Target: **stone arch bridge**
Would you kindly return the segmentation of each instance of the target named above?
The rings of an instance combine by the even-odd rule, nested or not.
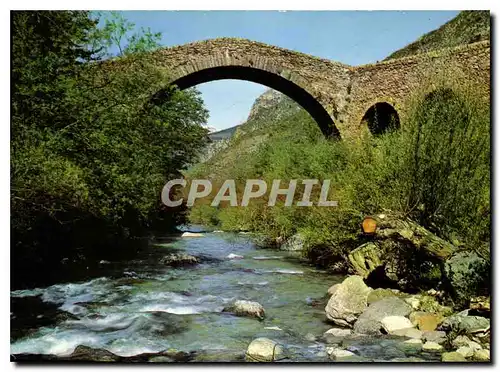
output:
[[[152,53],[158,65],[168,69],[172,80],[170,83],[184,89],[206,82],[224,79],[240,79],[262,84],[279,91],[293,99],[312,115],[326,136],[349,138],[358,136],[367,126],[365,118],[376,108],[396,111],[398,120],[407,114],[411,95],[421,89],[431,89],[431,81],[440,75],[453,77],[455,84],[473,84],[478,92],[489,101],[490,93],[490,45],[488,41],[372,64],[355,67],[290,50],[244,39],[222,38],[197,42],[159,50]]]

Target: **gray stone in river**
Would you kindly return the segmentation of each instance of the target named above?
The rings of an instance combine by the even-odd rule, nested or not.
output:
[[[335,328],[331,328],[323,334],[323,338],[326,342],[327,343],[333,344],[341,342],[344,338],[348,337],[352,334],[352,330],[350,329]]]
[[[469,334],[489,329],[490,325],[490,320],[486,318],[478,316],[469,316],[467,311],[463,311],[465,312],[458,313],[447,318],[441,323],[440,329],[445,330],[452,330]]]
[[[430,341],[435,342],[439,344],[443,344],[446,340],[446,333],[443,331],[424,331],[422,337],[425,341]]]
[[[161,259],[160,258],[160,263],[165,265],[174,266],[179,266],[194,265],[199,263],[199,259],[191,255],[181,252],[177,253],[172,253],[165,256]]]
[[[326,315],[329,320],[338,325],[350,328],[357,318],[365,309],[367,305],[367,298],[371,290],[364,282],[362,277],[354,275],[348,277],[341,283],[331,288],[331,296],[325,308]]]
[[[396,316],[407,317],[412,310],[412,307],[400,298],[394,297],[387,297],[383,299],[373,303],[362,313],[354,324],[354,331],[358,333],[369,334],[380,334],[382,326],[382,319],[389,316]]]
[[[441,355],[441,361],[444,362],[462,362],[466,361],[465,357],[461,354],[457,352],[446,352]]]
[[[223,312],[232,312],[238,316],[244,316],[255,317],[261,320],[263,320],[265,316],[265,311],[263,307],[260,303],[252,301],[241,300],[237,300],[231,305],[223,309]]]
[[[281,345],[274,341],[267,338],[257,338],[250,343],[247,349],[246,354],[246,360],[252,362],[271,362],[279,360],[285,359],[284,349]]]

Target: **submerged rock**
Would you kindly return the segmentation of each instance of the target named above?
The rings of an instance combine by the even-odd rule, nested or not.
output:
[[[252,301],[241,300],[237,300],[231,305],[223,309],[223,312],[232,312],[238,316],[244,316],[255,317],[261,320],[263,320],[265,316],[265,311],[263,307],[260,303]]]
[[[257,338],[250,343],[247,349],[246,354],[246,360],[253,362],[271,362],[283,359],[285,358],[284,351],[283,347],[279,344],[274,341],[267,338]]]
[[[372,289],[365,284],[362,277],[354,275],[347,278],[340,284],[337,285],[332,288],[331,296],[325,308],[327,318],[332,321],[332,322],[341,326],[352,327],[352,325],[360,314],[366,309],[367,303],[367,298]]]
[[[231,253],[232,254],[230,254],[227,256],[225,257],[228,259],[243,259],[244,257],[244,256]]]
[[[399,316],[404,317],[408,316],[412,309],[411,306],[401,299],[396,297],[388,297],[371,304],[363,313],[362,313],[354,324],[354,331],[358,333],[369,334],[380,334],[382,326],[382,319],[389,316]]]
[[[184,253],[180,252],[182,253],[172,253],[163,257],[160,261],[161,264],[172,266],[179,266],[194,265],[199,263],[199,259],[198,258],[188,254]]]

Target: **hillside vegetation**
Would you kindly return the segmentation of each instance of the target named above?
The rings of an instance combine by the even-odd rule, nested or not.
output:
[[[160,226],[164,230],[174,228],[178,215],[161,209],[159,192],[168,178],[179,176],[179,171],[193,162],[199,149],[204,145],[207,131],[203,126],[208,115],[196,91],[173,92],[170,100],[152,103],[150,97],[164,86],[165,74],[151,63],[147,52],[157,47],[159,35],[147,31],[131,34],[134,26],[118,15],[106,18],[99,28],[99,20],[87,11],[21,11],[12,13],[11,223],[13,286],[29,282],[31,275],[44,279],[57,274],[63,263],[84,260],[94,254],[100,259],[109,256],[115,249],[121,253],[125,250],[123,243],[131,238],[145,234],[151,228]],[[112,56],[117,63],[103,63]],[[117,48],[120,52],[118,56],[110,54]],[[43,268],[48,275],[40,275]]]
[[[303,254],[316,263],[332,268],[347,262],[349,254],[364,242],[360,238],[360,224],[365,216],[388,215],[408,219],[453,245],[457,251],[474,252],[489,262],[491,209],[490,202],[490,107],[475,97],[473,89],[454,81],[453,73],[449,72],[438,81],[433,81],[433,94],[424,94],[417,90],[409,100],[411,109],[400,129],[374,136],[369,135],[357,141],[329,141],[323,137],[317,125],[307,113],[287,98],[277,98],[273,105],[265,105],[240,126],[226,148],[218,153],[206,163],[197,166],[188,173],[188,178],[210,178],[215,187],[207,201],[211,201],[218,190],[217,186],[226,179],[236,179],[239,202],[246,179],[264,179],[270,188],[273,179],[282,179],[282,188],[292,179],[302,180],[306,179],[331,180],[329,200],[338,200],[339,207],[285,207],[283,201],[272,207],[268,207],[266,196],[251,202],[248,207],[231,207],[223,202],[216,208],[203,201],[197,202],[190,212],[191,222],[217,226],[224,230],[244,230],[256,232],[266,237],[266,243],[280,246],[299,239]],[[424,277],[435,275],[436,266],[427,267],[420,262],[412,268],[412,275],[420,283],[425,283]],[[295,201],[301,200],[303,186],[297,186]],[[319,186],[313,189],[311,200],[317,200]],[[439,40],[439,32],[432,39]],[[438,274],[434,279],[440,281]]]
[[[489,11],[462,11],[454,18],[437,29],[425,34],[414,42],[401,49],[396,51],[387,57],[386,60],[391,59],[405,57],[416,54],[444,48],[462,45],[490,39],[490,24],[491,20]]]

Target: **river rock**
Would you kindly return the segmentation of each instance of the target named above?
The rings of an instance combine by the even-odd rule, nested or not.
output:
[[[330,344],[340,343],[343,339],[352,335],[352,329],[332,328],[328,330],[322,335],[325,341]]]
[[[378,288],[370,292],[367,298],[367,301],[368,305],[369,305],[382,299],[388,297],[396,297],[397,295],[394,291],[390,289]]]
[[[468,302],[471,296],[483,288],[487,288],[490,280],[489,271],[490,273],[490,266],[487,261],[480,257],[474,252],[459,252],[445,262],[445,271],[447,280],[451,286],[457,303],[462,305]]]
[[[485,349],[481,349],[483,350],[476,350],[473,355],[473,358],[474,360],[483,362],[490,361],[490,351]]]
[[[412,306],[412,308],[416,310],[417,309],[420,307],[420,298],[417,296],[410,296],[406,298],[405,297],[405,302]]]
[[[148,360],[148,362],[153,363],[170,363],[174,360],[166,356],[154,356]]]
[[[358,316],[360,314],[364,311],[367,305],[367,297],[371,290],[364,282],[362,277],[354,275],[347,278],[340,284],[335,287],[325,309],[327,318],[339,326],[352,327]]]
[[[257,338],[250,343],[247,349],[246,354],[246,360],[254,362],[270,362],[283,359],[285,358],[284,351],[281,345],[280,345],[274,341],[267,338]]]
[[[244,256],[231,253],[232,254],[230,254],[227,256],[225,257],[228,259],[243,259],[244,257]]]
[[[409,317],[410,321],[419,329],[423,331],[434,331],[440,323],[444,318],[436,313],[430,313],[419,311],[417,312],[412,312]]]
[[[474,352],[470,347],[466,346],[462,346],[456,350],[456,352],[464,356],[464,358],[469,358],[473,356]]]
[[[404,341],[404,344],[409,345],[411,345],[422,346],[423,344],[422,340],[421,340],[417,338],[414,338]]]
[[[412,309],[410,305],[409,305],[401,299],[396,297],[388,297],[371,304],[359,317],[355,323],[353,328],[356,333],[369,334],[380,334],[381,332],[382,325],[381,321],[386,317],[391,316],[400,316],[404,317],[408,316]]]
[[[347,350],[342,349],[333,347],[329,347],[331,348],[327,348],[327,353],[332,360],[343,360],[348,359],[354,357],[356,357],[356,354]]]
[[[413,328],[408,328],[404,334],[404,336],[413,339],[422,339],[423,335],[423,332],[417,329]]]
[[[424,331],[422,337],[425,341],[435,342],[439,344],[442,344],[446,342],[446,333],[442,331]]]
[[[424,359],[416,357],[399,357],[397,358],[391,359],[391,362],[395,362],[410,363],[414,363],[427,362]]]
[[[205,234],[193,232],[185,232],[180,236],[183,237],[203,237],[204,235]]]
[[[70,356],[69,358],[73,360],[83,361],[104,362],[115,362],[120,360],[120,357],[105,349],[93,348],[86,346],[82,345],[78,345]]]
[[[491,313],[490,304],[490,297],[482,296],[478,296],[476,297],[472,297],[470,300],[469,308],[474,311],[478,313],[474,315],[486,315],[486,317],[490,317],[490,311]]]
[[[330,287],[329,288],[327,292],[327,295],[330,296],[334,293],[336,292],[336,288],[342,284],[340,283],[336,283],[338,284],[335,284]]]
[[[429,341],[428,341],[423,344],[422,349],[423,351],[432,352],[439,352],[443,350],[443,346],[435,342]]]
[[[451,343],[453,347],[458,348],[462,346],[467,346],[471,341],[468,337],[463,335],[459,335]]]
[[[409,329],[413,328],[412,324],[408,318],[401,316],[387,316],[382,319],[381,322],[383,328],[387,334],[396,334],[401,335],[401,331],[404,330],[403,334]]]
[[[421,350],[423,344],[422,340],[415,338],[411,339],[409,339],[401,343],[398,347],[403,350],[409,352],[416,352]]]
[[[160,261],[160,263],[165,265],[174,266],[174,267],[179,266],[194,265],[199,263],[199,259],[195,257],[185,253],[179,252],[181,253],[172,253],[163,257]]]
[[[237,300],[230,306],[224,308],[222,312],[232,312],[238,316],[244,316],[255,317],[261,320],[263,320],[265,316],[265,311],[263,307],[260,303],[252,301],[241,300]]]
[[[444,362],[464,362],[466,361],[465,357],[461,354],[457,352],[446,352],[441,355],[441,361]]]

